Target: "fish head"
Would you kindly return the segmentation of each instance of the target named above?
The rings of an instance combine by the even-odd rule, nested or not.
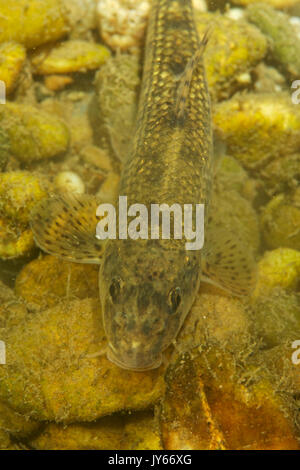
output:
[[[187,252],[180,244],[177,249],[172,249],[161,240],[113,240],[108,243],[100,270],[99,283],[103,322],[109,345],[108,354],[108,359],[125,369],[143,370],[157,368],[162,363],[162,353],[175,339],[184,319],[190,308],[199,284],[200,273],[199,264],[199,252]]]

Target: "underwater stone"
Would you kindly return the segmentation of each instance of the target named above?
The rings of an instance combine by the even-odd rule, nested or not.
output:
[[[298,181],[300,177],[300,152],[295,154],[287,155],[284,158],[272,161],[264,168],[260,171],[260,176],[263,181],[264,190],[266,191],[269,196],[273,196],[276,193],[282,193],[289,190],[294,189],[299,185]]]
[[[50,307],[58,303],[63,299],[68,297],[81,299],[88,298],[99,298],[98,283],[98,275],[99,267],[94,265],[79,264],[66,261],[50,255],[46,255],[38,258],[25,265],[16,278],[15,287],[16,294],[26,300],[26,302],[36,304],[42,308]]]
[[[44,79],[44,83],[46,87],[49,90],[54,92],[63,90],[65,87],[73,83],[74,81],[72,77],[67,75],[47,75]]]
[[[228,98],[235,91],[240,88],[243,84],[239,77],[251,71],[256,64],[263,59],[267,51],[267,41],[261,32],[255,27],[242,20],[237,21],[219,14],[220,13],[198,13],[194,16],[200,38],[207,31],[207,27],[210,26],[212,31],[204,53],[204,61],[209,89],[211,96],[217,100]]]
[[[109,361],[105,355],[107,344],[101,322],[100,302],[96,299],[74,300],[66,299],[50,309],[36,312],[14,326],[5,328],[2,336],[7,345],[7,364],[0,367],[0,399],[17,411],[38,421],[48,420],[62,423],[89,422],[109,414],[123,410],[142,410],[154,405],[161,397],[164,389],[163,376],[164,365],[157,369],[143,372],[137,372],[121,369]]]
[[[300,250],[300,188],[297,188],[290,193],[276,195],[263,209],[261,215],[261,223],[263,236],[268,248],[272,249],[280,247],[288,247],[296,250]]]
[[[64,36],[69,30],[65,9],[61,0],[20,0],[12,2],[7,2],[7,0],[0,0],[0,9],[1,13],[0,22],[0,42],[9,41],[15,41],[21,43],[27,48],[32,48],[51,41],[54,41]]]
[[[203,282],[190,312],[185,321],[176,341],[176,350],[182,352],[188,351],[199,345],[209,342],[217,342],[229,351],[238,352],[243,348],[246,348],[251,342],[251,322],[247,314],[245,306],[241,300],[231,297],[216,287]]]
[[[11,93],[15,88],[18,82],[19,77],[26,59],[26,51],[24,47],[20,44],[12,42],[6,42],[0,45],[0,80],[4,81],[6,87],[6,91],[7,95],[11,94]]]
[[[149,0],[98,0],[97,13],[98,18],[99,32],[103,40],[114,50],[137,52],[141,46],[144,38],[144,33],[146,28],[149,10]]]
[[[86,164],[90,165],[96,168],[105,174],[112,172],[112,160],[109,155],[107,151],[94,145],[87,145],[81,150],[80,155]]]
[[[120,450],[120,443],[122,438],[124,427],[124,418],[121,416],[109,416],[101,419],[94,423],[81,423],[71,424],[67,426],[53,423],[47,424],[44,430],[37,436],[30,440],[30,445],[33,449],[40,450],[110,450],[108,449]]]
[[[140,84],[139,69],[139,63],[136,57],[125,54],[109,59],[96,75],[95,83],[96,89],[96,99],[91,110],[91,117],[94,133],[94,138],[101,148],[108,150],[110,154],[121,161],[125,160],[132,142],[131,136],[133,135],[134,121],[137,112],[138,90]]]
[[[273,59],[280,65],[282,69],[288,76],[292,76],[298,78],[300,74],[300,50],[299,39],[296,32],[290,22],[290,17],[282,12],[277,11],[269,5],[262,3],[258,3],[249,6],[246,11],[246,15],[249,21],[255,24],[270,40],[270,53]]]
[[[1,215],[24,224],[29,223],[30,212],[33,208],[35,204],[47,195],[46,189],[46,182],[43,178],[26,171],[17,171],[13,172],[0,173],[0,207]]]
[[[25,163],[31,162],[36,160],[52,158],[67,151],[69,143],[69,130],[65,123],[56,116],[53,116],[35,107],[23,104],[11,103],[6,103],[6,105],[0,107],[0,121],[1,125],[8,134],[10,141],[10,151],[16,158]]]
[[[62,191],[63,192],[68,192],[72,193],[83,194],[85,191],[85,186],[83,181],[77,173],[70,171],[62,171],[57,174],[54,180],[54,184],[58,190]]]
[[[300,141],[300,108],[292,104],[290,95],[283,93],[256,94],[251,93],[247,94],[237,94],[232,98],[217,105],[213,117],[216,134],[227,144],[227,152],[238,160],[245,167],[250,169],[263,167],[271,160],[294,153],[299,149]]]
[[[70,40],[53,47],[44,47],[34,52],[31,56],[31,61],[34,73],[39,75],[60,74],[65,74],[79,72],[85,72],[97,69],[106,62],[110,55],[109,50],[103,45],[81,40]]]
[[[38,431],[41,427],[41,423],[37,422],[27,419],[4,404],[0,402],[0,449],[1,447],[1,432],[5,432],[8,436],[17,439],[26,439]]]
[[[29,227],[29,215],[31,210],[37,202],[46,196],[46,183],[40,178],[25,171],[17,171],[15,172],[0,173],[0,232],[1,236],[0,251],[0,258],[4,259],[17,258],[29,254],[34,247],[33,234]]]
[[[62,0],[65,7],[69,25],[70,27],[69,37],[72,39],[78,39],[91,40],[93,37],[93,30],[97,28],[96,19],[96,0]]]
[[[237,160],[231,156],[225,155],[221,159],[217,167],[217,171],[215,176],[217,184],[220,184],[224,186],[224,188],[237,191],[239,194],[243,195],[243,190],[244,186],[249,178],[247,173],[245,170]]]
[[[280,287],[291,290],[296,289],[299,283],[300,269],[300,252],[289,248],[278,248],[274,250],[266,252],[258,264],[258,278],[256,288],[254,293],[254,297],[257,297],[261,295],[267,295],[274,287]]]
[[[260,296],[256,299],[252,307],[252,319],[255,326],[255,331],[258,337],[263,340],[262,348],[272,348],[286,341],[291,342],[300,339],[300,310],[299,295],[293,292],[288,292],[279,287],[273,289],[268,295],[261,292]]]
[[[298,411],[299,409],[299,403],[297,403],[297,397],[299,397],[300,389],[300,364],[295,364],[293,361],[293,355],[296,351],[296,349],[292,347],[292,342],[288,340],[270,349],[262,350],[254,359],[259,367],[267,368],[271,373],[278,391],[284,396],[285,395],[289,401],[290,407]],[[296,416],[295,422],[298,423],[298,417]],[[299,352],[296,356],[299,357]]]
[[[294,423],[294,415],[283,398],[277,394],[269,373],[260,369],[243,364],[242,350],[238,359],[214,342],[207,346],[201,346],[200,350],[195,349],[189,354],[180,355],[168,368],[166,374],[166,393],[162,403],[161,418],[162,437],[165,449],[172,450],[179,450],[183,448],[187,450],[201,449],[205,450],[236,449],[258,450],[277,449],[300,449],[297,432]],[[243,352],[247,358],[247,351]]]
[[[158,450],[162,449],[160,441],[159,429],[157,420],[151,411],[133,413],[130,415],[117,415],[104,417],[94,423],[83,424],[81,423],[65,426],[52,423],[48,424],[41,434],[30,441],[30,445],[35,449],[42,450],[58,450],[62,449],[73,450],[85,450],[89,449],[98,450]]]

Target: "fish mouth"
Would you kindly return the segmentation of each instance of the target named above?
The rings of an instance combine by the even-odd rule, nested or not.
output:
[[[126,370],[139,371],[141,371],[140,372],[158,368],[161,365],[162,361],[162,355],[158,356],[157,360],[154,361],[148,364],[142,364],[141,366],[135,363],[128,361],[122,361],[110,347],[109,347],[107,351],[107,359],[119,367]]]

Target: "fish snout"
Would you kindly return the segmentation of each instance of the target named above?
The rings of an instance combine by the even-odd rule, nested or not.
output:
[[[154,357],[144,354],[143,350],[143,346],[142,342],[133,340],[129,348],[125,352],[121,351],[116,351],[110,343],[107,352],[107,356],[108,360],[120,367],[124,369],[139,371],[149,370],[157,368],[161,365],[162,361],[162,354],[160,353]]]

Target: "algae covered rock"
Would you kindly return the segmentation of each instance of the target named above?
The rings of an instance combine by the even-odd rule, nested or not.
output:
[[[143,412],[135,413],[125,418],[124,431],[121,444],[121,449],[130,450],[162,450],[161,434],[157,417],[152,411],[144,411]]]
[[[300,296],[292,292],[287,292],[282,288],[273,288],[269,295],[266,295],[262,292],[255,302],[252,309],[252,319],[255,326],[255,331],[259,338],[263,340],[263,348],[272,348],[287,341],[291,342],[300,338]]]
[[[231,351],[239,353],[242,348],[250,348],[252,323],[248,315],[245,304],[240,300],[219,292],[215,287],[211,293],[206,284],[202,284],[200,290],[192,307],[177,338],[176,345],[176,349],[182,352],[191,351],[194,347],[206,344],[208,342],[217,342]]]
[[[53,423],[48,424],[40,434],[30,441],[31,447],[37,450],[111,450],[109,449],[119,450],[123,431],[123,418],[120,416],[111,416],[102,418],[94,423],[85,423],[71,424],[67,426]]]
[[[13,103],[8,103],[0,108],[0,121],[1,125],[8,134],[10,142],[10,152],[22,162],[27,163],[37,160],[51,158],[67,151],[69,143],[69,130],[65,123],[56,116],[52,116],[32,106]]]
[[[276,193],[282,193],[288,190],[292,189],[296,189],[298,185],[298,181],[300,177],[300,153],[288,155],[281,159],[271,161],[266,167],[261,170],[260,175],[263,181],[265,192],[266,190],[267,194],[272,196]]]
[[[299,77],[300,71],[300,48],[299,39],[289,20],[289,16],[276,10],[269,5],[262,3],[258,3],[249,6],[246,12],[247,18],[253,23],[269,38],[270,42],[271,56],[281,67],[285,73],[296,78]]]
[[[295,290],[299,284],[300,276],[300,252],[289,248],[278,248],[271,251],[267,251],[259,262],[258,265],[258,276],[256,288],[254,293],[254,297],[268,293],[275,287],[281,287],[287,289]]]
[[[40,104],[40,108],[45,114],[49,115],[58,116],[57,122],[67,123],[67,128],[69,136],[69,145],[67,149],[68,153],[79,154],[84,147],[92,143],[92,130],[88,118],[87,111],[92,94],[89,92],[70,92],[64,97],[59,97],[59,99],[53,99],[45,100]],[[69,170],[70,168],[63,168]]]
[[[0,207],[1,213],[9,218],[24,224],[29,223],[30,213],[36,203],[47,195],[46,188],[46,181],[38,176],[26,171],[17,171],[13,172],[0,173]]]
[[[31,62],[35,73],[39,75],[60,74],[64,74],[78,72],[84,72],[91,70],[98,69],[109,58],[110,54],[109,50],[103,45],[81,40],[69,40],[51,48],[49,47],[44,47],[40,50],[37,50],[31,57]]]
[[[29,254],[34,247],[34,243],[32,231],[29,227],[29,218],[30,212],[36,203],[47,195],[46,182],[36,176],[25,171],[18,171],[14,172],[0,173],[0,247],[0,258],[4,259],[15,258]]]
[[[287,247],[300,250],[300,188],[298,188],[290,194],[280,194],[276,196],[265,206],[261,215],[261,221],[263,236],[268,248],[272,249],[280,247]]]
[[[225,155],[219,163],[215,177],[218,183],[222,184],[225,188],[237,191],[242,194],[245,183],[246,184],[249,177],[246,171],[240,164],[237,160],[232,157]]]
[[[61,0],[20,0],[13,2],[8,2],[5,0],[0,0],[0,7],[1,14],[0,21],[0,42],[9,41],[13,40],[22,44],[27,48],[31,48],[52,41],[54,41],[64,36],[69,30],[65,9]]]
[[[52,306],[58,303],[65,298],[76,298],[83,299],[89,297],[99,298],[98,283],[98,273],[99,267],[94,265],[86,265],[68,262],[52,256],[48,255],[41,258],[36,259],[27,264],[20,272],[16,278],[15,287],[16,294],[24,299],[29,303],[36,304],[43,308]]]
[[[72,39],[81,39],[88,40],[92,39],[93,34],[93,30],[96,29],[96,13],[97,1],[93,0],[63,0],[70,28],[69,37]]]
[[[0,171],[4,170],[9,159],[10,153],[9,151],[10,147],[10,141],[9,137],[8,132],[3,129],[0,129]]]
[[[218,104],[215,109],[213,119],[216,132],[225,142],[227,146],[227,152],[247,168],[255,168],[263,166],[272,159],[294,153],[298,150],[300,143],[300,111],[297,106],[292,104],[290,96],[284,93],[277,93],[274,100],[274,94],[237,94],[231,99]]]
[[[158,369],[141,372],[130,371],[121,369],[107,360],[105,355],[106,341],[101,324],[101,314],[98,300],[86,299],[73,301],[65,300],[50,309],[30,314],[16,325],[4,329],[3,338],[6,344],[6,364],[0,367],[0,399],[21,414],[36,420],[47,420],[68,423],[93,421],[103,416],[122,410],[141,410],[151,406],[158,401],[163,392],[163,365]]]
[[[150,5],[149,0],[98,0],[97,9],[97,20],[100,34],[103,40],[114,50],[138,52],[142,44],[147,23],[149,8]]]
[[[139,64],[136,57],[124,54],[109,59],[96,75],[96,99],[91,110],[91,118],[93,126],[95,139],[100,147],[108,150],[112,156],[113,155],[123,162],[127,155],[129,148],[133,140],[129,137],[133,135],[134,119],[137,111],[138,89],[140,84],[139,69]]]
[[[218,100],[227,98],[238,88],[244,85],[244,76],[265,56],[267,49],[267,42],[262,33],[256,28],[242,20],[236,21],[216,13],[203,13],[197,12],[195,18],[199,36],[202,37],[209,25],[211,28],[211,32],[209,40],[204,53],[204,61],[209,89],[212,96]],[[251,77],[246,82],[247,86],[251,81]]]
[[[208,347],[202,348],[200,353],[196,351],[191,354],[182,355],[168,368],[166,377],[167,389],[162,405],[161,418],[162,437],[165,449],[174,450],[183,448],[188,450],[203,449],[207,450],[228,449],[243,449],[252,450],[275,449],[300,449],[298,437],[294,422],[294,415],[283,398],[276,391],[268,373],[260,371],[256,368],[247,367],[214,342]]]
[[[279,391],[290,399],[291,405],[295,407],[296,411],[298,410],[299,406],[297,403],[297,398],[300,392],[300,375],[299,371],[300,367],[299,359],[300,355],[299,340],[296,341],[296,347],[292,340],[287,340],[276,346],[268,350],[263,350],[253,358],[258,366],[268,369],[274,378],[274,382]]]
[[[0,449],[1,447],[1,433],[6,434],[9,438],[12,437],[16,439],[26,439],[38,431],[41,427],[41,423],[37,422],[27,419],[20,414],[14,411],[6,405],[0,402]]]
[[[116,415],[104,417],[93,423],[85,423],[71,424],[67,426],[51,423],[36,437],[30,441],[30,446],[39,450],[89,450],[148,450],[156,450],[162,449],[160,441],[159,428],[157,420],[151,411],[139,412],[130,415]]]
[[[13,91],[16,86],[26,58],[26,51],[24,47],[20,44],[12,42],[7,42],[0,45],[0,80],[4,81],[6,87],[6,91],[8,95]]]

